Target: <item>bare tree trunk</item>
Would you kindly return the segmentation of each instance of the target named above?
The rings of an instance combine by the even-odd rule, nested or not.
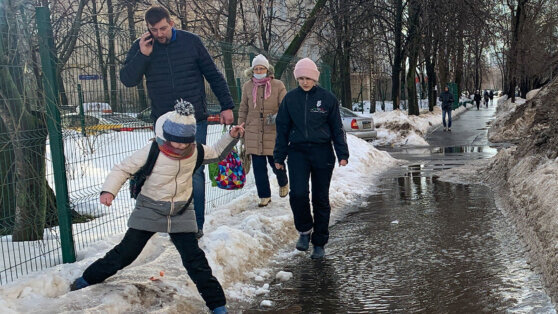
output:
[[[350,42],[349,19],[347,9],[347,7],[343,8],[340,2],[337,0],[333,6],[335,11],[334,24],[337,44],[336,53],[336,57],[339,61],[339,68],[341,87],[341,103],[345,108],[352,109],[351,80],[350,47],[351,43]]]
[[[14,162],[8,164],[13,167],[13,176],[15,183],[12,199],[14,199],[15,213],[14,226],[12,232],[12,241],[24,241],[42,239],[45,217],[45,198],[46,192],[45,167],[46,131],[43,117],[37,117],[29,112],[30,104],[26,103],[27,96],[24,89],[18,91],[18,84],[14,80],[24,80],[19,71],[11,72],[10,69],[23,69],[24,65],[21,59],[13,57],[24,52],[19,49],[8,50],[4,37],[0,35],[0,118],[9,138],[13,151],[4,153],[4,157],[11,157],[13,152]],[[13,31],[19,29],[15,11],[6,5],[6,12],[0,15],[0,34],[5,34],[11,44],[22,39]],[[37,87],[25,86],[31,89]]]
[[[15,184],[16,180],[12,165],[14,158],[13,146],[8,135],[8,130],[4,125],[2,119],[0,119],[0,175],[1,173],[0,182],[0,237],[11,233],[13,229],[14,221],[16,210],[14,195],[15,195]]]
[[[519,39],[521,35],[525,21],[526,16],[525,7],[529,0],[518,0],[517,6],[516,8],[510,7],[512,10],[512,38],[510,48],[510,54],[508,58],[508,62],[509,68],[508,77],[509,86],[506,92],[511,99],[514,104],[515,102],[515,91],[517,84],[517,74],[519,49],[520,41]],[[513,13],[515,10],[515,14]]]
[[[370,113],[375,113],[376,111],[376,96],[378,88],[377,83],[378,83],[377,79],[378,77],[377,72],[376,59],[374,55],[374,54],[373,50],[371,54],[371,59],[369,84],[370,98],[369,96],[370,104]]]
[[[8,69],[3,61],[0,64],[0,77],[3,84],[3,90],[0,94],[0,113],[3,123],[6,127],[13,147],[15,184],[14,192],[15,204],[15,217],[12,237],[12,241],[26,241],[42,239],[44,226],[46,205],[45,200],[46,193],[45,168],[45,145],[47,133],[44,121],[38,119],[28,112],[22,96],[17,90]],[[0,54],[5,53],[0,47]]]
[[[395,9],[394,32],[394,56],[392,68],[392,91],[393,109],[399,109],[400,102],[401,98],[400,83],[400,76],[402,60],[403,59],[402,52],[402,27],[403,9],[403,5],[402,0],[395,0]]]
[[[457,93],[458,97],[460,97],[462,88],[463,68],[464,58],[464,48],[463,27],[459,24],[457,38],[456,37],[457,42],[457,51],[456,56],[455,71],[454,82],[456,83]],[[461,17],[463,15],[460,15],[460,19]]]
[[[96,40],[97,57],[102,77],[103,91],[103,96],[104,102],[109,103],[110,101],[108,79],[108,72],[106,64],[104,58],[103,50],[103,46],[101,42],[101,38],[99,26],[98,17],[99,11],[97,10],[96,1],[92,1],[91,4],[92,4],[93,14],[92,16],[93,20],[93,24],[95,32]]]
[[[107,59],[110,84],[110,104],[113,109],[118,112],[123,112],[122,104],[119,103],[117,99],[117,89],[116,66],[115,37],[116,31],[115,19],[114,17],[112,0],[107,0],[108,22],[108,61]]]
[[[224,63],[226,80],[227,80],[230,92],[233,99],[237,104],[240,103],[240,98],[238,92],[237,85],[235,81],[234,70],[232,59],[232,48],[236,26],[236,22],[237,0],[228,0],[228,14],[226,34],[224,43],[221,43],[221,48],[223,53],[223,57]],[[238,106],[235,106],[235,111],[237,111]],[[235,112],[235,118],[239,115]]]
[[[22,134],[16,139],[20,141],[15,147],[14,151],[15,155],[16,182],[16,217],[12,234],[12,241],[30,241],[43,239],[44,228],[46,217],[46,178],[45,156],[46,148],[44,144],[48,134],[44,122],[33,117],[31,121],[24,128],[28,130],[32,130],[35,132],[16,132]],[[33,198],[28,196],[33,194]]]
[[[128,26],[130,38],[130,43],[133,43],[137,37],[135,29],[134,14],[137,4],[137,2],[131,0],[126,3],[127,12],[127,16]],[[148,107],[147,97],[145,92],[144,83],[144,77],[141,81],[136,87],[137,91],[140,105],[140,111]]]
[[[418,56],[420,47],[419,44],[419,37],[418,33],[419,23],[420,5],[418,0],[410,0],[409,5],[409,23],[408,27],[409,37],[408,49],[409,65],[409,70],[407,74],[408,111],[409,115],[419,115],[420,113],[418,105],[415,77],[418,60]]]
[[[296,54],[302,45],[302,44],[308,35],[311,31],[316,21],[317,16],[321,11],[326,4],[326,0],[317,0],[317,1],[308,17],[301,28],[299,32],[295,35],[293,39],[277,63],[275,67],[275,78],[280,79],[287,66],[291,60]]]

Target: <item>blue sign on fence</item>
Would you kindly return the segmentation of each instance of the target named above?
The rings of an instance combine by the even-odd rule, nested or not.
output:
[[[97,80],[101,78],[101,76],[99,75],[79,75],[79,80]]]

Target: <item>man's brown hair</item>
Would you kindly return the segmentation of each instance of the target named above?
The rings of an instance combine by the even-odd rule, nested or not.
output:
[[[145,20],[148,25],[154,25],[159,22],[164,18],[170,23],[171,21],[170,15],[168,10],[163,7],[159,6],[152,6],[146,11],[145,16]]]

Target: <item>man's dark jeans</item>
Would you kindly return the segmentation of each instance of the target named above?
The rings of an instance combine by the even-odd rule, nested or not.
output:
[[[276,176],[278,181],[279,186],[284,186],[288,184],[288,179],[286,170],[279,170],[275,168],[273,156],[257,155],[251,154],[252,164],[254,173],[255,181],[259,198],[266,198],[271,197],[270,182],[269,184],[268,171],[267,164],[269,163],[273,172]]]
[[[447,123],[448,128],[451,128],[452,122],[451,111],[452,111],[451,107],[447,107],[442,109],[443,111],[442,115],[443,121],[443,126],[446,127],[446,114],[448,117],[448,125]]]
[[[227,303],[221,286],[218,281],[213,275],[204,253],[199,247],[194,233],[171,233],[170,236],[173,243],[180,254],[183,264],[206,304],[212,310]],[[133,262],[140,254],[149,239],[153,236],[154,232],[145,231],[129,228],[121,242],[107,253],[104,257],[96,261],[85,270],[82,277],[90,284],[96,284],[102,282]]]
[[[293,214],[296,229],[300,232],[305,232],[313,229],[312,238],[312,242],[314,246],[323,246],[328,242],[329,234],[328,228],[331,208],[329,201],[329,189],[335,162],[335,157],[332,146],[329,144],[304,144],[297,148],[289,147],[287,163],[288,167],[290,186],[290,203]],[[310,210],[309,187],[309,179],[312,179],[312,200],[313,218]]]
[[[193,175],[193,199],[194,207],[198,229],[202,230],[204,225],[205,217],[205,175],[204,171],[205,167],[203,164]],[[206,144],[207,132],[208,125],[207,121],[199,121],[196,125],[196,133],[195,137],[197,143]]]

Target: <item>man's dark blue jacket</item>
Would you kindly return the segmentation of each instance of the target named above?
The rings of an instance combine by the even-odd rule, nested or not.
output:
[[[346,136],[341,120],[338,101],[333,94],[319,86],[314,86],[310,91],[306,92],[302,88],[298,87],[288,92],[283,99],[278,112],[276,120],[276,129],[277,133],[274,151],[274,159],[276,163],[283,164],[287,156],[288,147],[296,147],[300,145],[315,144],[329,144],[333,141],[334,148],[338,160],[348,160],[349,153]]]
[[[221,104],[221,111],[235,107],[226,82],[222,74],[217,68],[213,60],[198,36],[189,32],[173,29],[173,39],[167,44],[161,44],[154,40],[154,47],[150,56],[146,56],[141,53],[139,47],[139,39],[135,41],[127,55],[124,65],[120,71],[120,79],[125,86],[130,87],[138,85],[145,73],[148,92],[151,100],[152,111],[151,116],[154,122],[160,116],[167,112],[174,110],[175,101],[181,98],[192,103],[195,109],[195,116],[197,121],[202,121],[208,118],[204,80],[204,76]]]

